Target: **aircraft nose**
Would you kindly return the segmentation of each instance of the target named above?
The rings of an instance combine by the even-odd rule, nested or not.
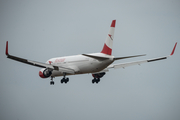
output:
[[[39,75],[41,78],[45,78],[45,77],[42,70],[39,71]]]

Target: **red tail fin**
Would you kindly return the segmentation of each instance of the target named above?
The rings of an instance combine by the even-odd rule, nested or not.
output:
[[[113,40],[114,36],[114,32],[116,21],[117,20],[112,20],[112,21],[109,32],[106,39],[104,46],[101,52],[102,53],[109,55],[113,54],[112,53]]]
[[[102,53],[110,55],[112,54],[112,49],[107,46],[106,43],[105,43],[103,48],[101,52]]]

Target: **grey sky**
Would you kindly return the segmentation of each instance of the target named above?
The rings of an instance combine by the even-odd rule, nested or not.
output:
[[[1,0],[0,3],[0,59],[1,63],[0,76],[0,120],[46,120],[50,119],[57,120],[90,120],[94,119],[105,120],[171,120],[180,120],[180,62],[180,5],[180,0],[149,0],[145,1],[139,0],[93,0],[89,1],[83,0],[68,0],[64,1],[54,0],[49,1],[47,0],[32,1],[26,0]],[[175,43],[178,42],[177,48],[174,55],[167,60],[143,64],[140,66],[134,66],[123,69],[112,70],[104,76],[99,84],[95,85],[91,83],[92,78],[91,74],[73,76],[69,76],[70,80],[68,84],[60,84],[61,77],[55,78],[55,86],[49,86],[49,79],[41,79],[38,75],[40,68],[31,66],[7,59],[5,55],[5,43],[9,40],[9,52],[10,54],[42,62],[47,62],[48,58],[86,53],[91,53],[100,52],[102,48],[111,23],[112,19],[116,19],[116,25],[113,49],[113,56],[123,56],[141,54],[148,54],[144,57],[129,59],[116,62],[119,63],[163,56],[170,54]]]

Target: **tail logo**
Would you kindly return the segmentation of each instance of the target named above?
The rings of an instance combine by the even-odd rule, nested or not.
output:
[[[111,36],[113,35],[108,34],[111,39],[112,40],[113,40]]]
[[[53,63],[51,62],[53,61],[49,61],[49,64]]]

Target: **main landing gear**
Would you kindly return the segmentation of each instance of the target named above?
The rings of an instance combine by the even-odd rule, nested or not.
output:
[[[100,78],[94,78],[92,81],[93,85],[96,81],[97,85],[100,81]]]
[[[92,75],[94,78],[92,81],[93,85],[95,83],[99,83],[100,82],[100,78],[104,76],[105,74],[105,72],[101,72],[103,73],[92,74]]]
[[[64,76],[61,80],[60,82],[62,83],[66,83],[69,82],[69,78],[66,78],[66,73],[62,73],[64,74]]]
[[[69,78],[66,78],[66,73],[63,73],[64,77],[60,80],[61,83],[65,83],[69,82]],[[51,75],[51,78],[50,85],[54,85],[53,77]]]

